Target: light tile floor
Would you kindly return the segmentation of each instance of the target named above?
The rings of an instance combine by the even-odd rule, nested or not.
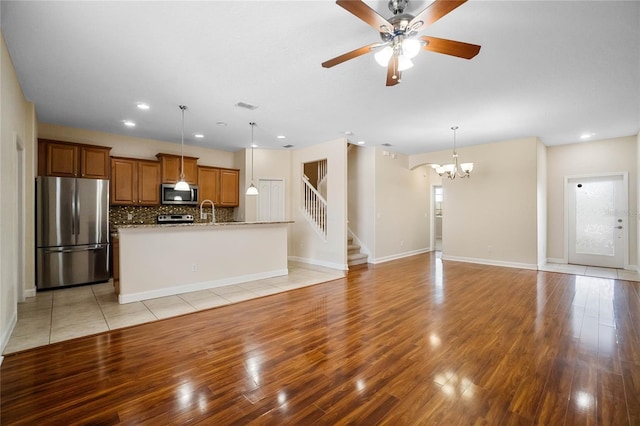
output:
[[[113,290],[112,282],[42,292],[38,292],[36,296],[18,304],[18,321],[3,354],[6,354],[53,343],[188,313],[264,296],[337,279],[345,276],[343,271],[292,262],[288,262],[289,275],[177,295],[124,304],[119,304]]]
[[[630,281],[640,281],[640,274],[637,272],[629,270],[594,267],[580,265],[564,264],[546,263],[540,270],[551,272],[556,272],[569,274],[603,278],[627,280]]]

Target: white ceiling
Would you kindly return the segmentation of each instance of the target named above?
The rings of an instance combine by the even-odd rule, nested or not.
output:
[[[389,143],[396,152],[411,154],[451,148],[453,124],[459,126],[457,141],[460,146],[537,136],[547,145],[579,142],[581,133],[595,133],[594,140],[638,134],[640,122],[640,3],[636,1],[469,1],[420,33],[482,45],[479,55],[470,61],[422,50],[398,86],[385,87],[386,71],[368,54],[326,70],[319,64],[338,55],[379,40],[378,32],[330,0],[286,1],[115,2],[1,1],[1,27],[26,98],[35,103],[39,122],[43,122],[180,143],[181,119],[179,104],[188,105],[185,121],[185,143],[232,151],[248,147],[251,141],[250,121],[256,122],[255,142],[263,148],[279,148],[287,143],[299,148],[342,137],[345,131],[354,132],[348,139],[374,146]],[[386,1],[365,1],[387,19],[391,16]],[[412,0],[406,13],[418,14],[430,1]],[[253,111],[233,106],[240,101],[259,106]],[[152,108],[146,112],[136,108],[136,102],[147,102]],[[136,128],[124,128],[122,120],[135,120]],[[201,141],[192,137],[196,131],[206,135]]]

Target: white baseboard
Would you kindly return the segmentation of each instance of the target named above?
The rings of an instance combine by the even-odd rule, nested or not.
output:
[[[534,270],[538,270],[537,264],[531,264],[515,262],[499,261],[488,259],[469,258],[463,257],[449,256],[445,256],[443,253],[442,260],[451,261],[455,261],[495,266],[515,268],[522,269]]]
[[[392,255],[391,255],[373,259],[369,263],[377,264],[412,256],[425,253],[432,251],[431,248],[426,248],[424,249],[415,250]]]
[[[35,297],[36,295],[36,289],[34,288],[30,288],[32,289],[25,289],[24,292],[24,297],[27,298]]]
[[[320,266],[332,269],[336,269],[345,271],[349,269],[347,264],[341,264],[313,259],[308,258],[304,258],[296,256],[288,256],[288,260],[308,264],[313,265]]]
[[[563,264],[567,264],[568,262],[568,260],[567,259],[559,258],[547,258],[546,261],[546,263]]]
[[[288,269],[282,269],[260,273],[233,277],[215,280],[194,283],[148,291],[128,294],[120,294],[118,299],[121,304],[180,294],[230,285],[243,283],[263,279],[288,275]]]
[[[13,314],[9,322],[7,329],[2,330],[2,334],[0,338],[0,354],[2,354],[8,343],[12,333],[17,323],[17,308]],[[0,359],[0,365],[2,360]]]

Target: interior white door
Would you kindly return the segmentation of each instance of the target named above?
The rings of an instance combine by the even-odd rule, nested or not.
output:
[[[568,197],[568,261],[572,264],[576,264],[614,268],[623,268],[628,250],[628,227],[627,218],[628,192],[626,175],[621,174],[616,175],[584,177],[572,177],[567,180],[566,193]]]
[[[285,215],[284,180],[278,179],[260,179],[258,182],[259,195],[258,196],[258,221],[281,221],[285,219]]]

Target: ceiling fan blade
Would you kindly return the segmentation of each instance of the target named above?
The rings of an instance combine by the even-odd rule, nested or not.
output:
[[[401,73],[398,69],[398,59],[396,55],[393,55],[390,60],[387,70],[386,86],[393,86],[400,83]]]
[[[466,2],[468,0],[435,0],[435,1],[413,18],[409,24],[409,28],[421,21],[424,23],[413,29],[418,30],[424,27],[432,24],[458,7]]]
[[[385,19],[374,10],[360,0],[337,0],[336,3],[340,6],[365,22],[380,32],[386,32],[393,31],[393,26]],[[385,31],[380,27],[387,26],[388,31]]]
[[[329,60],[322,63],[322,67],[326,68],[330,68],[346,61],[352,59],[370,52],[372,48],[377,47],[381,45],[381,43],[372,43],[372,44],[359,48]]]
[[[457,41],[428,36],[422,36],[421,39],[428,43],[422,49],[439,53],[458,57],[466,59],[471,59],[479,53],[481,46]]]

